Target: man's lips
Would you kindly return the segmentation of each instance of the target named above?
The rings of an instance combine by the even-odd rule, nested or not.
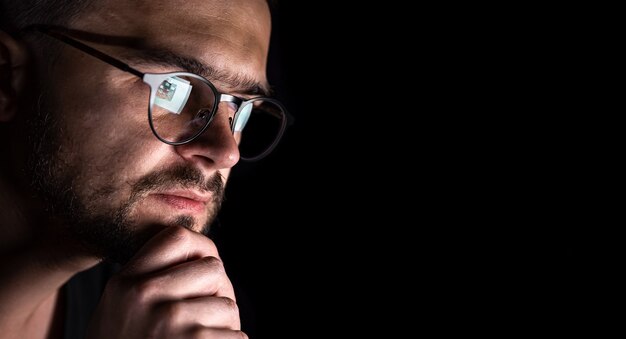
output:
[[[206,210],[207,203],[211,200],[211,194],[201,194],[194,191],[185,190],[183,191],[175,191],[159,192],[152,195],[162,202],[178,210],[186,210],[192,212],[201,212]]]

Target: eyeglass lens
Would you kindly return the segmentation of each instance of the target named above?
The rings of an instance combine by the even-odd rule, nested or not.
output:
[[[183,75],[173,75],[163,80],[156,89],[156,94],[150,108],[153,128],[158,136],[168,142],[183,142],[195,137],[213,118],[217,97],[213,88],[199,78]],[[240,140],[239,148],[241,159],[252,159],[262,155],[273,148],[283,131],[286,117],[283,107],[269,99],[258,98],[244,103],[234,118],[232,127],[233,131]]]

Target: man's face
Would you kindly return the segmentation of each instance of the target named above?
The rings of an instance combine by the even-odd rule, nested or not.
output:
[[[35,152],[31,162],[36,189],[45,196],[53,211],[91,251],[99,255],[112,256],[123,261],[151,234],[161,226],[178,225],[201,231],[214,219],[222,199],[223,188],[231,167],[239,160],[237,145],[230,130],[228,117],[232,115],[227,104],[222,103],[216,116],[205,133],[191,143],[180,146],[171,146],[161,142],[151,132],[147,118],[149,88],[142,80],[70,47],[62,46],[60,57],[43,81],[45,85],[37,118],[40,125],[35,134]],[[155,54],[165,50],[197,61],[231,76],[224,78],[209,78],[219,91],[245,97],[250,95],[233,83],[232,79],[247,79],[265,86],[265,71],[270,29],[269,11],[265,0],[210,1],[206,0],[102,0],[69,26],[74,30],[113,38],[104,43],[85,42],[143,72],[160,73],[186,70],[176,66],[143,61],[136,57],[148,50]]]

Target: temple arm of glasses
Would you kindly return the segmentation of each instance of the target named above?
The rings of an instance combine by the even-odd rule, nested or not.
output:
[[[137,76],[143,79],[144,73],[137,70],[128,65],[123,62],[112,57],[83,43],[69,37],[57,31],[51,27],[43,25],[33,25],[24,29],[24,31],[32,30],[40,32],[56,39],[82,51],[111,65],[121,70]]]

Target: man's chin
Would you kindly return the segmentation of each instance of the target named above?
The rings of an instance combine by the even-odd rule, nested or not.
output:
[[[160,222],[141,225],[117,225],[113,228],[115,231],[107,237],[103,238],[103,241],[96,245],[105,260],[123,265],[129,261],[141,248],[146,243],[159,232],[168,227],[183,227],[188,229],[208,236],[210,228],[210,223],[202,225],[197,223],[195,218],[185,215],[175,217],[173,220],[166,222]]]

